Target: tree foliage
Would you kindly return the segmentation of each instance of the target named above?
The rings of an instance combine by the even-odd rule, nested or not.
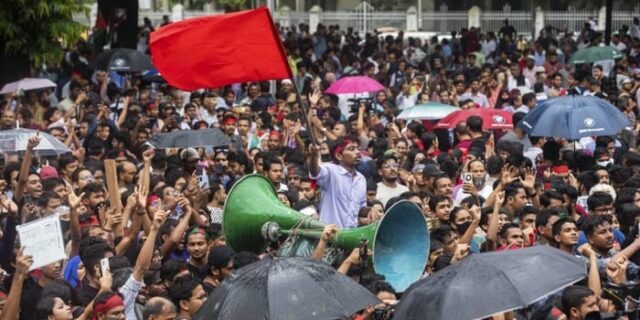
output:
[[[79,12],[88,13],[87,9],[79,0],[8,0],[9,4],[4,5],[0,13],[0,40],[3,44],[4,55],[11,56],[27,56],[33,65],[60,60],[63,54],[63,46],[73,45],[81,36],[85,28],[82,24],[73,21],[73,15]]]

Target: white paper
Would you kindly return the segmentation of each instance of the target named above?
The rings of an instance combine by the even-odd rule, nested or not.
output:
[[[64,241],[59,216],[55,214],[21,225],[17,226],[17,229],[21,245],[24,249],[24,255],[28,255],[32,256],[34,261],[29,271],[36,269],[41,267],[67,258],[64,248]]]

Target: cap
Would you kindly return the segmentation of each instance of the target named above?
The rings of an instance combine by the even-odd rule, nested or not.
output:
[[[424,177],[435,177],[440,175],[444,172],[442,171],[441,171],[437,165],[433,164],[426,164],[422,172]]]
[[[208,254],[208,259],[207,263],[209,267],[216,267],[218,268],[226,266],[231,258],[235,253],[232,249],[227,246],[217,246],[212,248],[211,248]]]
[[[425,170],[426,165],[422,164],[416,164],[412,169],[412,173],[423,172],[424,168]]]
[[[285,79],[281,81],[282,86],[283,85],[285,84],[292,85],[292,81],[289,79]]]
[[[528,59],[535,60],[535,57],[532,55],[527,55],[526,58]]]
[[[191,161],[200,160],[200,157],[197,151],[193,148],[184,148],[180,153],[180,159],[182,160]]]
[[[534,67],[534,72],[537,73],[543,73],[545,72],[545,68],[542,66],[538,66]]]
[[[56,168],[55,168],[51,166],[45,166],[40,169],[40,173],[39,174],[41,178],[43,181],[48,180],[54,178],[58,178],[59,176],[57,171]]]

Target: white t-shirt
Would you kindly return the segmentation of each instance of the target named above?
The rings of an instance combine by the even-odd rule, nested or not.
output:
[[[407,192],[410,190],[405,186],[397,183],[395,188],[388,187],[381,182],[377,183],[377,200],[381,201],[385,207],[389,199],[396,197],[405,192]]]

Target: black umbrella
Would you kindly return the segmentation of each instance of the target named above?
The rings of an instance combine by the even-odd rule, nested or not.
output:
[[[149,142],[155,149],[176,148],[199,147],[205,147],[209,146],[213,147],[224,146],[228,146],[230,142],[229,138],[218,128],[211,128],[213,129],[189,130],[176,130],[168,133],[164,133],[153,136],[150,138]]]
[[[148,57],[144,54],[132,49],[119,48],[106,51],[100,54],[90,65],[91,68],[99,70],[122,72],[135,72],[153,69],[153,65]]]
[[[212,294],[194,317],[194,320],[227,319],[259,320],[294,319],[340,319],[347,317],[364,308],[381,303],[372,293],[351,279],[337,272],[325,263],[307,258],[277,258],[273,259],[265,259],[240,269],[235,276],[224,281],[221,286],[215,289]]]
[[[535,246],[523,249],[477,254],[473,254],[465,259],[415,283],[406,290],[396,309],[394,319],[476,319],[520,308],[530,304],[545,296],[572,284],[586,277],[586,265],[583,260],[548,246]]]

